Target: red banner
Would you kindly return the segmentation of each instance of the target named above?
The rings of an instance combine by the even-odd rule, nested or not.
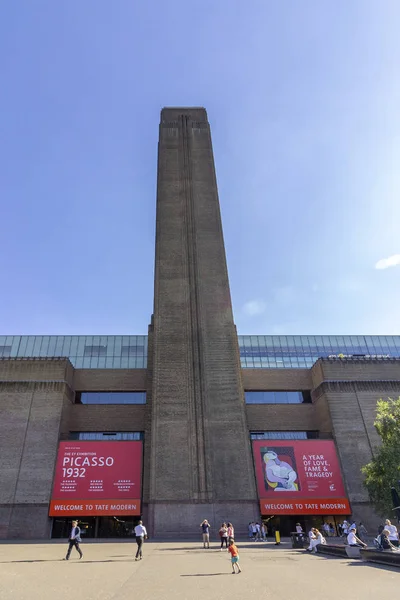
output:
[[[81,515],[88,516],[109,514],[113,515],[130,514],[140,514],[142,447],[142,442],[111,442],[69,441],[60,443],[57,459],[52,498],[49,516],[68,515]]]
[[[67,502],[67,501],[51,500],[49,516],[70,516],[77,517],[80,515],[87,516],[141,515],[141,504],[140,500],[131,500],[127,501],[115,500],[109,500],[95,501],[89,500]]]
[[[323,499],[313,500],[301,498],[287,498],[280,500],[260,500],[260,510],[262,515],[348,515],[352,513],[347,498]]]
[[[345,492],[338,459],[334,442],[329,440],[292,441],[288,440],[254,440],[253,445],[253,452],[256,470],[258,493],[264,513],[265,514],[350,514],[350,509],[348,501],[345,497]],[[269,512],[264,512],[267,505]]]

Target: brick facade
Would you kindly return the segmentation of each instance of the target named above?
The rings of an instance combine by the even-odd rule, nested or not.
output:
[[[400,360],[321,359],[310,369],[241,369],[236,329],[233,319],[209,123],[204,108],[162,110],[159,134],[154,312],[149,328],[147,369],[74,369],[67,358],[0,359],[0,538],[48,538],[52,527],[48,511],[59,439],[67,439],[72,431],[140,431],[144,433],[143,479],[143,511],[152,535],[169,536],[189,535],[206,516],[214,523],[230,518],[241,532],[249,520],[259,518],[250,437],[250,431],[318,431],[321,438],[335,439],[346,487],[355,519],[374,529],[377,523],[364,488],[360,468],[370,460],[380,441],[373,427],[377,399],[400,396]],[[76,391],[147,391],[147,405],[83,405],[74,403]],[[244,391],[311,391],[312,404],[245,405]]]

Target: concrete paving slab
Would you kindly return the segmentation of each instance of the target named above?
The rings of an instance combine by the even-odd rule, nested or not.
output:
[[[0,600],[7,600],[82,600],[131,600],[136,597],[146,600],[194,600],[198,599],[219,600],[224,597],[234,600],[252,597],[279,600],[309,600],[313,598],[328,600],[374,600],[378,597],[397,596],[400,583],[400,571],[393,568],[367,564],[354,560],[310,555],[304,551],[291,549],[288,543],[277,547],[272,544],[238,543],[242,574],[232,575],[229,555],[226,551],[220,552],[216,545],[207,550],[202,549],[200,544],[191,542],[167,543],[147,542],[144,546],[144,560],[134,562],[136,543],[101,542],[81,544],[85,556],[81,561],[74,550],[69,562],[64,561],[66,547],[59,543],[0,544]]]

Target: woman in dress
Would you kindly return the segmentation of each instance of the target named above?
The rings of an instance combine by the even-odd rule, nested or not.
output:
[[[228,521],[227,526],[228,538],[233,538],[234,540],[234,529],[233,525],[229,522]]]

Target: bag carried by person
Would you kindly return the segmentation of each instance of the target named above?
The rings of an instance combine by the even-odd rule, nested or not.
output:
[[[382,544],[381,537],[379,534],[373,541],[374,545],[377,550],[383,550],[383,546]]]

